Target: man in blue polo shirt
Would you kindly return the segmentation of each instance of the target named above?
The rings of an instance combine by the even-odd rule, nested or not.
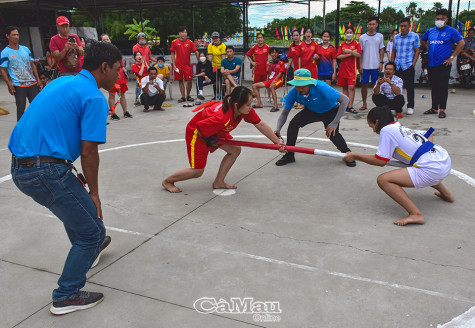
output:
[[[287,119],[287,117],[295,102],[302,104],[304,106],[303,110],[296,114],[290,122],[287,131],[287,145],[291,146],[295,146],[300,128],[315,122],[323,122],[326,131],[326,135],[341,152],[345,153],[350,151],[343,137],[339,131],[339,125],[340,119],[349,102],[349,98],[343,94],[329,86],[327,83],[313,79],[309,70],[305,69],[299,69],[295,71],[293,80],[286,83],[294,86],[288,93],[285,99],[284,109],[278,119],[277,126],[275,132],[278,136]],[[295,162],[295,156],[293,152],[287,152],[281,159],[276,162],[276,166],[280,166]],[[356,166],[356,161],[345,163],[350,167]]]
[[[84,60],[83,70],[76,76],[61,77],[51,82],[39,93],[12,132],[8,147],[13,154],[11,170],[13,181],[20,190],[41,205],[45,206],[62,221],[72,246],[67,257],[61,276],[58,281],[59,287],[52,292],[53,303],[50,309],[52,313],[58,315],[89,308],[101,302],[104,297],[102,293],[80,291],[86,282],[86,275],[89,269],[96,264],[101,253],[110,242],[110,237],[105,237],[105,229],[102,219],[101,203],[98,192],[98,172],[99,164],[98,145],[106,142],[106,128],[108,113],[107,101],[99,88],[110,90],[116,83],[120,69],[121,53],[113,44],[102,42],[94,42],[87,48]],[[85,177],[74,175],[72,163],[80,156]],[[83,184],[87,182],[89,193]]]
[[[429,110],[425,111],[424,114],[438,114],[439,118],[446,118],[445,108],[446,109],[448,94],[448,83],[453,60],[462,50],[465,44],[459,32],[454,28],[447,25],[449,13],[446,9],[441,9],[436,12],[436,19],[435,23],[436,27],[430,29],[421,37],[421,43],[428,48],[428,73],[431,90],[432,106]],[[452,52],[453,45],[455,42],[457,45],[454,51]]]

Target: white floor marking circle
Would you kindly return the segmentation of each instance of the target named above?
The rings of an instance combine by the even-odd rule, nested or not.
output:
[[[213,192],[215,195],[224,196],[230,196],[235,194],[236,193],[236,189],[214,189]]]

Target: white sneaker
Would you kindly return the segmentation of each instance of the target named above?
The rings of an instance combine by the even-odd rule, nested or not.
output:
[[[407,108],[407,115],[412,115],[413,113],[413,108]]]

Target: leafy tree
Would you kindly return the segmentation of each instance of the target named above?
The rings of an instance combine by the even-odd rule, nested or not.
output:
[[[146,26],[150,21],[146,20],[142,22],[138,23],[134,17],[133,20],[133,24],[128,24],[124,26],[128,29],[124,32],[125,35],[129,35],[129,40],[136,39],[138,34],[142,32],[146,35],[147,39],[150,40],[154,39],[158,32],[155,28],[153,28]]]
[[[413,19],[416,17],[417,13],[417,8],[418,6],[416,2],[410,2],[408,6],[406,8],[406,14]]]
[[[433,8],[432,6],[431,11],[435,12],[439,10],[444,8],[443,4],[440,2],[436,2],[433,4]]]
[[[391,25],[395,24],[398,25],[401,19],[404,18],[404,14],[400,9],[397,13],[394,8],[390,7],[386,7],[381,11],[380,16],[380,24],[383,25]]]
[[[424,16],[425,12],[422,8],[418,8],[416,13],[415,17],[419,19]]]
[[[458,20],[462,22],[463,24],[467,21],[471,20],[474,21],[475,19],[475,10],[471,10],[470,12],[466,10],[463,10],[463,11],[459,13]],[[475,23],[472,23],[472,27],[474,24]]]
[[[349,21],[354,25],[359,24],[357,23],[365,24],[368,18],[372,16],[376,16],[376,12],[375,8],[371,7],[366,3],[361,1],[352,1],[344,7],[340,9],[340,24],[348,24]],[[336,9],[326,15],[326,22],[336,22]]]

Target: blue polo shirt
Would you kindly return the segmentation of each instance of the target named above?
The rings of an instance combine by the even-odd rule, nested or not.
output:
[[[21,158],[39,156],[50,156],[75,161],[80,155],[82,140],[102,143],[106,143],[106,131],[108,112],[107,100],[99,89],[96,80],[89,71],[83,69],[77,76],[69,76],[57,78],[50,83],[37,95],[13,130],[8,146],[13,155]]]
[[[309,93],[306,97],[302,95],[294,87],[290,90],[285,98],[285,109],[290,110],[293,106],[295,102],[297,102],[303,105],[312,111],[316,113],[324,113],[330,110],[338,104],[337,100],[338,100],[340,96],[340,92],[336,90],[331,87],[326,83],[322,81],[317,81],[317,86],[311,85]]]
[[[441,29],[434,27],[425,32],[425,33],[420,39],[424,41],[428,41],[429,46],[428,59],[428,66],[432,67],[442,65],[444,61],[450,57],[452,53],[453,44],[462,40],[462,36],[460,34],[456,29],[448,25]]]

